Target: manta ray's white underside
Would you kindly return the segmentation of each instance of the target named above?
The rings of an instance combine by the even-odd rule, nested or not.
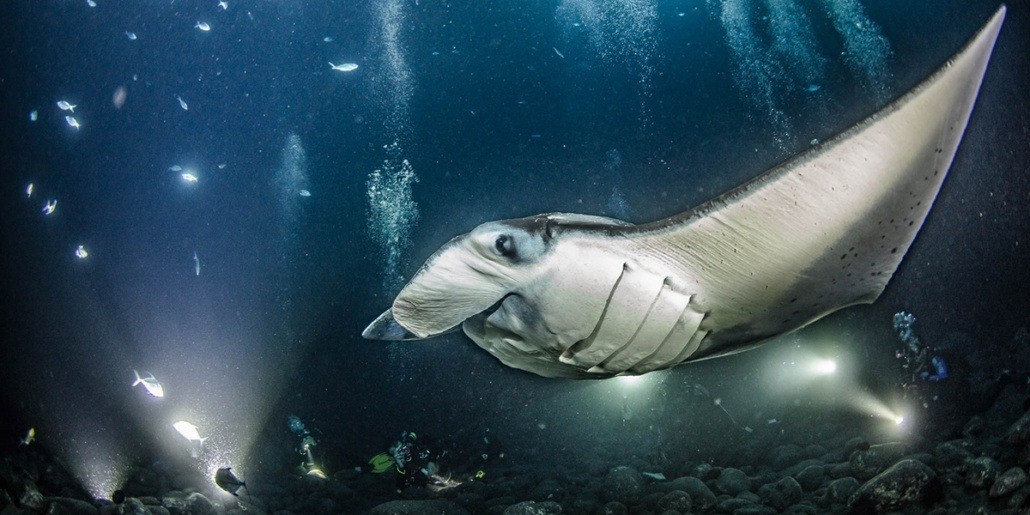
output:
[[[365,331],[365,337],[384,339],[426,338],[461,325],[468,337],[508,365],[546,376],[583,378],[641,373],[744,350],[809,323],[846,306],[872,302],[881,294],[918,232],[944,180],[964,132],[1005,13],[1003,6],[977,35],[942,68],[905,95],[857,125],[729,193],[675,217],[640,226],[596,217],[555,214],[487,224],[448,244],[433,256],[398,296],[391,308]],[[523,248],[530,248],[532,259],[522,257],[501,240],[509,235]],[[491,240],[511,258],[506,261],[488,253]]]

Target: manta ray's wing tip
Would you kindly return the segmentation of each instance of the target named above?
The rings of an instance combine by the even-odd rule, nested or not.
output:
[[[401,325],[394,319],[392,309],[388,309],[373,321],[362,333],[362,337],[369,340],[392,341],[413,340],[419,338]]]

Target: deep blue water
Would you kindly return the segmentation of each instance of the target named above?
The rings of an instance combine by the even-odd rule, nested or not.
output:
[[[742,63],[730,44],[720,1],[609,2],[397,2],[392,18],[380,2],[231,1],[224,12],[214,1],[57,1],[0,4],[0,194],[4,228],[2,368],[6,436],[37,426],[43,443],[60,452],[151,456],[180,452],[170,422],[193,416],[241,462],[261,436],[285,434],[285,415],[295,412],[319,430],[339,469],[359,464],[382,445],[385,436],[407,428],[470,441],[488,429],[531,457],[550,449],[571,460],[604,446],[616,455],[652,452],[656,425],[673,432],[684,386],[701,382],[745,421],[827,413],[866,422],[846,409],[796,392],[777,398],[762,389],[762,369],[788,343],[668,372],[627,413],[616,385],[547,380],[505,368],[460,334],[405,345],[363,341],[359,333],[394,298],[383,272],[382,227],[369,227],[368,174],[398,167],[384,146],[395,143],[418,177],[411,190],[418,211],[395,271],[407,279],[439,245],[485,221],[556,211],[602,214],[642,222],[677,213],[721,193],[858,121],[932,72],[961,46],[998,6],[991,2],[866,0],[860,4],[889,47],[881,83],[863,84],[825,2],[797,2],[808,20],[822,64],[818,83],[804,81],[785,58],[769,60],[772,98],[782,124],[741,77]],[[846,348],[863,388],[889,389],[897,373],[890,316],[903,308],[917,314],[924,339],[942,341],[954,332],[967,332],[982,346],[1009,339],[1027,320],[1030,120],[1027,4],[1012,4],[958,156],[927,223],[883,297],[875,304],[839,312],[800,334],[808,348]],[[766,3],[741,2],[756,32],[746,47],[766,57],[776,44]],[[701,449],[724,435],[730,422],[714,411],[698,417],[686,448]],[[134,367],[162,377],[170,395],[159,405],[130,387]],[[399,69],[407,75],[410,96],[402,102],[390,77]],[[575,16],[598,4],[623,11],[590,20]],[[69,127],[56,101],[75,103],[79,130]],[[304,160],[287,160],[290,135],[299,138]],[[276,179],[302,176],[309,198]],[[383,20],[399,27],[395,46],[384,43]],[[168,168],[177,164],[200,176],[193,185]],[[332,71],[327,62],[359,64],[354,72]],[[60,201],[51,217],[39,211],[49,197]],[[119,86],[128,97],[119,109],[111,101]],[[390,48],[404,58],[399,68],[391,68]],[[73,255],[78,244],[90,251],[85,261]],[[209,33],[193,26],[207,20]]]

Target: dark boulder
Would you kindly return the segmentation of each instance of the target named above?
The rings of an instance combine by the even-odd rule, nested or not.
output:
[[[617,501],[611,501],[602,506],[601,511],[600,509],[599,514],[604,515],[628,515],[629,511],[625,505]]]
[[[976,488],[984,487],[994,483],[1001,471],[998,462],[989,457],[980,457],[968,461],[966,467],[966,484],[971,487]]]
[[[860,479],[869,479],[883,471],[902,458],[905,454],[905,445],[899,442],[888,443],[870,446],[867,450],[854,452],[849,460],[854,475]]]
[[[1019,489],[1027,482],[1027,475],[1023,469],[1019,467],[1012,467],[998,477],[990,491],[990,497],[1001,497]]]
[[[751,480],[743,471],[733,468],[724,468],[715,482],[715,488],[722,493],[734,496],[740,493],[751,489]]]
[[[801,501],[803,494],[802,488],[794,478],[790,477],[786,477],[776,482],[764,485],[759,489],[758,494],[762,499],[763,503],[776,509],[781,511],[792,505]]]
[[[504,510],[503,515],[557,515],[563,512],[562,507],[557,503],[552,501],[540,502],[526,501],[508,507]]]
[[[851,498],[849,503],[853,511],[865,513],[876,511],[896,510],[908,506],[933,502],[942,495],[941,486],[933,469],[919,461],[913,460],[902,460],[876,476],[860,487]]]
[[[845,504],[854,493],[861,485],[858,480],[852,477],[845,477],[831,481],[826,489],[825,500],[832,504]]]
[[[465,509],[450,501],[442,500],[397,500],[381,504],[372,508],[369,512],[370,515],[466,515],[469,513]]]
[[[798,472],[795,478],[803,489],[810,492],[819,488],[826,481],[825,467],[818,465],[811,465]]]
[[[611,469],[605,478],[601,487],[601,495],[603,499],[611,501],[618,501],[628,504],[635,504],[640,498],[644,491],[645,486],[645,482],[642,475],[636,470],[631,467],[623,466]]]
[[[690,495],[683,491],[675,490],[666,494],[660,499],[656,505],[657,511],[662,512],[672,510],[683,514],[690,513],[692,508],[692,503]]]

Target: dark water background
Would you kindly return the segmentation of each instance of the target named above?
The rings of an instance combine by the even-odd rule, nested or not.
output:
[[[352,467],[378,451],[389,437],[406,428],[470,444],[489,429],[521,459],[573,459],[602,451],[618,457],[673,449],[704,454],[727,440],[749,438],[716,409],[685,394],[686,386],[702,383],[746,426],[783,419],[787,441],[804,442],[807,417],[833,416],[875,433],[877,421],[808,391],[772,396],[761,380],[767,364],[792,345],[846,355],[859,378],[853,386],[890,395],[899,375],[890,315],[902,309],[916,313],[922,339],[939,343],[955,332],[968,333],[977,347],[994,345],[1030,322],[1028,228],[1030,197],[1029,4],[1015,1],[1010,7],[964,141],[930,217],[883,297],[876,304],[841,311],[783,342],[734,357],[684,366],[653,378],[646,388],[626,393],[613,383],[548,380],[505,368],[462,336],[452,335],[395,349],[359,338],[363,327],[389,305],[394,292],[383,290],[381,262],[367,224],[366,179],[398,132],[419,180],[413,191],[421,213],[400,271],[407,278],[442,242],[485,221],[556,211],[615,215],[609,202],[614,187],[623,193],[632,223],[671,215],[711,198],[858,121],[883,103],[859,85],[841,57],[842,43],[818,2],[806,3],[828,71],[817,102],[792,92],[780,105],[790,122],[789,139],[775,144],[776,127],[740,93],[716,3],[659,2],[650,92],[641,103],[638,69],[605,63],[572,27],[555,20],[555,2],[434,2],[406,3],[400,41],[415,84],[402,130],[384,127],[383,104],[392,101],[376,77],[386,72],[372,4],[358,2],[233,2],[225,13],[209,2],[102,2],[94,10],[77,1],[0,3],[0,209],[2,213],[4,306],[0,338],[3,438],[14,443],[28,425],[38,427],[42,444],[73,455],[90,438],[105,442],[107,452],[146,459],[176,450],[169,424],[195,410],[205,413],[204,432],[276,453],[275,440],[288,441],[286,414],[296,414],[316,429],[330,467]],[[990,1],[866,1],[862,5],[890,43],[888,97],[899,95],[941,65],[985,22],[998,5]],[[303,200],[298,217],[284,222],[275,177],[290,133],[301,138],[312,196]],[[152,370],[170,392],[163,407],[130,387],[133,368]],[[82,130],[70,130],[54,103],[63,98],[77,105]],[[189,188],[168,167],[179,162],[200,169],[201,182]],[[351,75],[330,71],[325,61],[360,63]],[[48,219],[39,212],[44,198],[59,198],[58,212]],[[120,110],[111,105],[111,94],[125,85],[129,99]],[[83,263],[72,254],[79,243],[92,253]],[[192,28],[197,19],[211,20],[210,33]],[[194,250],[204,265],[200,277],[192,271]],[[616,171],[608,165],[613,148],[622,160]],[[37,185],[32,200],[23,195],[29,181]]]

